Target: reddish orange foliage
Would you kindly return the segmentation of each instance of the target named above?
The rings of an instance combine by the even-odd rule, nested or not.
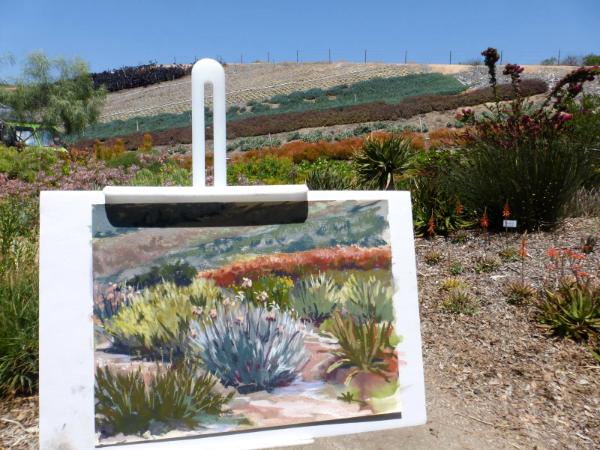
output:
[[[259,256],[250,260],[235,262],[221,268],[197,273],[197,277],[213,279],[219,286],[227,286],[241,282],[243,277],[247,277],[251,279],[271,274],[296,277],[307,274],[330,270],[349,270],[353,269],[368,270],[375,268],[389,268],[391,264],[391,252],[390,247],[363,248],[356,246],[347,246],[312,250],[294,253],[276,253],[271,255]]]
[[[434,130],[429,133],[430,142],[429,146],[434,149],[437,148],[445,148],[450,147],[463,146],[466,142],[466,131],[462,129],[439,128]]]

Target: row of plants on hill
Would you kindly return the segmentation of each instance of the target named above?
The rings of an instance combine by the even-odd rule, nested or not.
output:
[[[351,84],[338,85],[328,89],[313,89],[277,95],[262,102],[251,101],[245,106],[232,105],[227,112],[227,123],[251,117],[331,108],[375,102],[396,103],[408,97],[426,94],[456,94],[465,90],[465,86],[453,76],[429,73],[431,74],[417,74],[388,78],[375,78]],[[94,124],[85,130],[85,137],[104,139],[114,136],[132,134],[138,130],[145,132],[153,132],[191,125],[191,111],[177,114],[168,113],[147,117],[135,117],[130,119]],[[123,89],[122,85],[133,84],[136,79],[151,81],[152,74],[170,76],[172,71],[184,71],[176,66],[140,66],[140,68],[127,68],[92,75],[95,82],[101,84],[98,80],[103,77],[107,78],[106,86],[109,91]],[[212,111],[206,111],[207,124],[212,123]],[[77,140],[82,136],[77,135],[66,138],[70,141]]]
[[[282,112],[275,108],[266,121],[262,114],[246,117],[228,117],[227,137],[231,139],[238,137],[261,136],[278,133],[294,131],[303,128],[319,127],[353,123],[361,123],[403,119],[434,111],[452,110],[460,107],[477,105],[492,101],[496,98],[489,87],[460,94],[426,94],[409,97],[393,104],[380,101],[347,105],[328,109],[294,112]],[[156,145],[168,145],[174,140],[180,143],[191,143],[191,112],[179,114],[163,114],[151,117],[129,119],[125,121],[116,121],[104,124],[98,124],[86,131],[87,140],[78,135],[68,137],[72,141],[78,141],[78,146],[90,146],[95,138],[106,139],[120,135],[125,141],[128,148],[138,148],[143,132],[152,132]],[[548,87],[546,83],[540,80],[523,80],[520,95],[529,96],[546,92]],[[509,100],[515,96],[509,85],[498,86],[497,93],[502,100]],[[207,130],[208,137],[213,133],[210,126]],[[138,128],[143,131],[135,133]]]
[[[164,65],[153,63],[136,66],[125,66],[120,68],[90,74],[96,88],[104,87],[107,91],[112,92],[121,90],[147,86],[166,81],[171,81],[185,76],[191,73],[192,65]]]

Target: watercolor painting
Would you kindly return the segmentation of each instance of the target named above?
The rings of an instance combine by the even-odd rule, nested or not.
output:
[[[95,353],[95,409],[97,446],[158,439],[185,438],[304,424],[323,424],[365,418],[401,418],[399,369],[403,364],[396,349],[402,338],[402,330],[395,329],[394,284],[391,268],[391,251],[387,200],[339,201],[309,201],[306,221],[253,226],[167,227],[114,227],[108,220],[105,205],[93,206],[93,250]]]

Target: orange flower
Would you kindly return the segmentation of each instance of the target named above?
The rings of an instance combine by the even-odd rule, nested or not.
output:
[[[558,249],[556,248],[551,248],[547,250],[547,255],[551,258],[553,259],[557,257],[558,255]]]
[[[526,248],[526,235],[524,234],[521,240],[519,252],[519,256],[524,259],[527,255],[528,256]]]
[[[489,226],[489,219],[487,213],[487,209],[486,211],[485,209],[482,217],[480,221],[480,226],[485,230],[486,232]]]
[[[508,219],[509,218],[511,214],[508,201],[507,199],[506,201],[503,208],[502,215],[504,219]]]
[[[457,215],[461,215],[464,211],[464,208],[459,199],[458,201],[457,199],[455,208],[455,212]]]
[[[429,220],[428,221],[428,225],[427,232],[429,235],[430,236],[434,236],[435,234],[435,220],[433,212]]]

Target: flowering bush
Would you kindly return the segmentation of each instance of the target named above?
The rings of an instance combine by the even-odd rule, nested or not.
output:
[[[235,298],[242,302],[250,303],[256,306],[261,306],[270,310],[274,308],[279,309],[286,310],[290,308],[290,291],[294,284],[291,278],[284,276],[267,275],[252,279],[245,277],[242,278],[242,283],[238,286],[232,286],[235,293]]]
[[[237,304],[233,306],[218,306],[206,320],[200,323],[196,322],[192,324],[191,345],[209,372],[218,377],[225,386],[233,386],[242,393],[264,390],[270,391],[274,388],[291,384],[308,360],[308,354],[304,346],[304,332],[300,324],[294,320],[289,313],[276,310],[269,311],[265,308],[244,304]]]
[[[563,215],[565,207],[579,187],[592,178],[594,162],[599,158],[588,139],[583,139],[571,124],[576,110],[579,117],[597,113],[572,100],[582,91],[583,83],[593,80],[600,72],[600,68],[596,67],[577,69],[560,80],[541,105],[537,106],[525,100],[521,94],[521,67],[513,64],[506,64],[503,74],[510,77],[515,97],[508,105],[501,105],[497,96],[496,50],[490,48],[483,52],[490,77],[490,83],[497,100],[488,113],[478,118],[471,110],[463,110],[460,114],[461,121],[472,126],[467,132],[466,153],[462,169],[457,171],[456,180],[460,197],[468,207],[482,211],[487,208],[491,228],[500,228],[502,221],[501,213],[506,200],[510,201],[513,215],[521,228],[529,230],[553,228]]]

